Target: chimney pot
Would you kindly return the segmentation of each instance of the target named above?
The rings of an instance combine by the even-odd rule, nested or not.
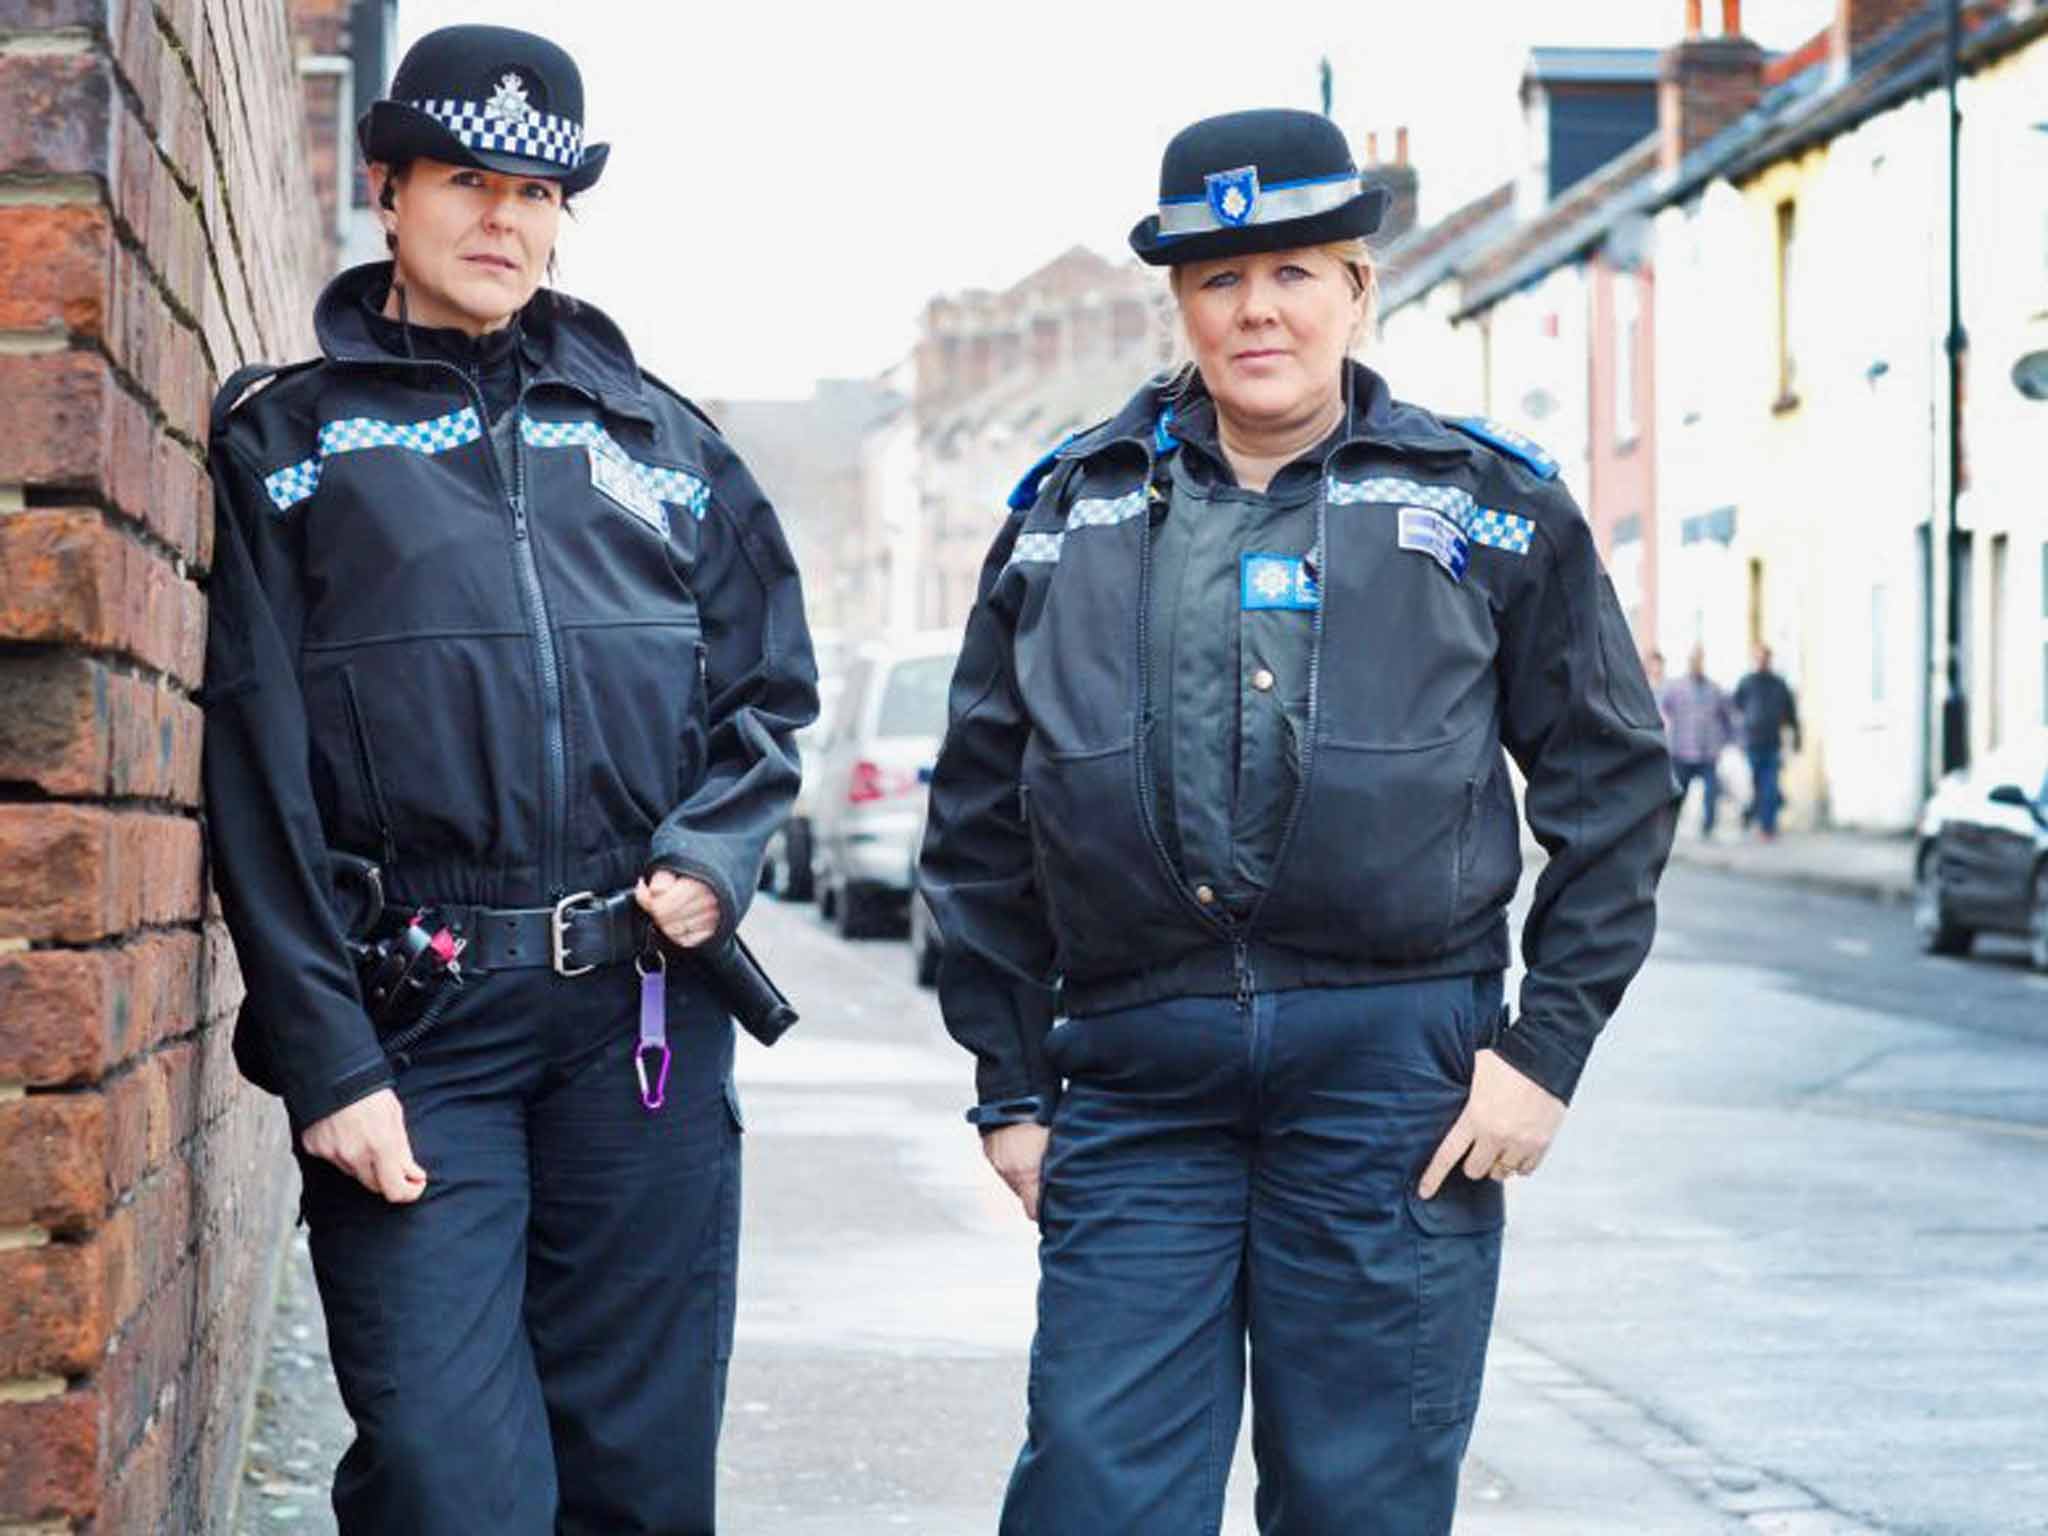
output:
[[[1742,35],[1741,0],[1722,0],[1722,31],[1724,36],[1737,37]]]
[[[1409,128],[1404,125],[1396,128],[1396,143],[1395,164],[1401,168],[1409,164]]]
[[[1366,136],[1367,164],[1376,166],[1379,162],[1378,135],[1377,130],[1370,130]]]
[[[1685,19],[1685,36],[1689,39],[1701,37],[1703,30],[1703,0],[1686,0]]]

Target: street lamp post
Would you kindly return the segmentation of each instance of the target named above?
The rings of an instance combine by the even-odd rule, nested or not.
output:
[[[1949,326],[1946,338],[1950,438],[1947,531],[1946,693],[1943,707],[1942,760],[1945,773],[1966,767],[1969,757],[1968,709],[1962,674],[1962,537],[1959,525],[1959,504],[1964,464],[1962,408],[1967,337],[1962,323],[1959,258],[1960,238],[1959,157],[1961,118],[1957,96],[1961,31],[1960,0],[1948,0],[1945,69],[1949,124]]]

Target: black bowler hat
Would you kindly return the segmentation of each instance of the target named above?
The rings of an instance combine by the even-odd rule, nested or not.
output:
[[[1167,145],[1162,161],[1158,212],[1142,219],[1130,232],[1130,245],[1143,262],[1168,265],[1308,246],[1369,235],[1378,228],[1389,196],[1385,188],[1365,188],[1342,132],[1328,118],[1298,109],[1260,109],[1207,118],[1182,129]]]
[[[609,146],[583,144],[583,87],[577,66],[565,51],[545,38],[512,28],[460,24],[431,32],[411,46],[395,73],[388,97],[375,101],[358,122],[359,141],[367,160],[396,164],[422,158],[559,181],[566,196],[595,184],[607,159]]]

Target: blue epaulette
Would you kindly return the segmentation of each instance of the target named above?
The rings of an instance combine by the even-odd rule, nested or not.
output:
[[[1036,502],[1040,486],[1053,467],[1060,453],[1082,434],[1076,433],[1070,435],[1036,461],[1019,480],[1007,497],[1007,505],[1013,511],[1026,511]]]
[[[1444,418],[1445,424],[1489,445],[1521,462],[1541,478],[1547,480],[1556,478],[1559,472],[1559,463],[1531,439],[1483,416],[1459,418]]]

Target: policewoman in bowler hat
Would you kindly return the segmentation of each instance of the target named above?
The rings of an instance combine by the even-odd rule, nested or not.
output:
[[[798,784],[791,734],[815,715],[815,678],[794,565],[773,510],[720,435],[690,404],[644,371],[610,318],[543,285],[568,200],[598,181],[608,148],[585,142],[583,89],[574,61],[543,37],[462,25],[420,39],[359,129],[392,259],[340,274],[317,304],[318,358],[230,379],[216,408],[212,447],[218,529],[207,681],[206,791],[218,886],[248,988],[235,1046],[245,1073],[284,1098],[305,1179],[304,1211],[339,1384],[358,1431],[334,1478],[341,1530],[363,1536],[713,1531],[714,1462],[733,1327],[740,1165],[731,1017],[706,982],[754,889],[763,845]]]
[[[1370,335],[1376,286],[1369,249],[1386,194],[1364,186],[1339,130],[1320,116],[1275,109],[1196,122],[1166,147],[1157,208],[1130,235],[1141,259],[1166,268],[1193,361],[1030,470],[989,556],[951,694],[951,726],[935,770],[922,879],[945,938],[940,994],[948,1029],[975,1054],[984,1152],[1042,1228],[1027,1430],[1001,1519],[1006,1536],[1181,1536],[1217,1530],[1249,1361],[1260,1529],[1272,1536],[1416,1536],[1447,1531],[1478,1395],[1499,1267],[1506,1181],[1540,1166],[1600,1031],[1650,946],[1654,891],[1673,832],[1673,785],[1656,709],[1585,522],[1541,449],[1484,421],[1450,421],[1404,402],[1348,353]],[[1526,775],[1528,822],[1549,853],[1521,940],[1528,974],[1512,1011],[1502,986],[1521,841],[1508,758]]]

